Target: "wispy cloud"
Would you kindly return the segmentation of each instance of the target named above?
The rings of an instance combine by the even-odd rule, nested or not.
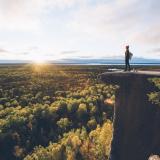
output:
[[[66,54],[64,55],[68,54],[72,54],[80,52],[77,50],[71,50],[69,51],[63,51],[59,53],[62,54]]]
[[[134,37],[133,35],[134,40],[136,40],[136,41],[149,45],[147,44],[154,45],[159,45],[160,43],[160,28],[159,30],[160,26],[160,24],[158,21],[155,25],[155,23],[150,26],[149,29],[147,26],[147,29],[143,28],[145,29],[140,32],[135,33]]]
[[[8,50],[1,48],[0,49],[0,53],[8,53]]]
[[[160,2],[156,0],[155,1],[149,0],[148,1],[142,0],[143,1],[133,0],[129,1],[125,0],[119,0],[115,1],[115,0],[111,2],[100,3],[96,5],[90,6],[88,6],[77,11],[75,15],[70,24],[73,28],[79,32],[82,32],[90,34],[91,36],[95,36],[95,34],[96,34],[103,37],[108,35],[109,38],[117,35],[118,36],[130,36],[136,32],[145,30],[147,28],[153,29],[155,25],[159,24],[160,18],[158,15],[160,14],[160,10],[158,9],[160,6]]]
[[[92,57],[118,56],[124,54],[124,45],[129,43],[133,49],[134,56],[139,53],[143,56],[150,56],[158,55],[154,51],[152,55],[147,52],[153,48],[158,48],[160,43],[160,1],[158,0],[102,0],[0,0],[0,34],[1,32],[0,40],[1,42],[6,41],[4,47],[8,53],[4,53],[10,58],[26,58],[31,59],[33,55],[34,59],[39,56],[49,58],[83,57],[87,56]],[[3,50],[0,52],[2,55]]]
[[[160,55],[160,48],[155,48],[153,49],[148,51],[148,53],[150,53]]]
[[[62,10],[66,8],[69,8],[77,4],[80,4],[85,1],[84,0],[80,1],[81,0],[22,0],[0,0],[0,28],[3,29],[15,30],[24,31],[31,31],[31,30],[35,31],[40,28],[43,22],[42,23],[43,16],[52,10],[54,10],[53,11],[58,9]]]

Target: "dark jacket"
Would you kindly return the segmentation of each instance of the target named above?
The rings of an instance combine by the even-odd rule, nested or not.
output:
[[[125,59],[129,59],[130,55],[130,54],[129,50],[126,50],[125,55]]]

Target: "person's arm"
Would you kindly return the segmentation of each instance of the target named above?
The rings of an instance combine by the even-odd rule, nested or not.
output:
[[[130,51],[129,54],[129,59],[131,59],[133,55]]]
[[[125,51],[125,57],[127,57],[127,51]]]

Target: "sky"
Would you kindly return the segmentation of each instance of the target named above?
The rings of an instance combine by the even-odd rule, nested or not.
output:
[[[0,0],[0,60],[53,60],[71,58],[115,58],[124,56],[125,45],[130,45],[130,50],[134,55],[134,57],[151,58],[160,59],[160,0]]]

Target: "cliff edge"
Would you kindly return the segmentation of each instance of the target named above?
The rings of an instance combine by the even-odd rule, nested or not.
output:
[[[112,84],[116,84],[120,86],[116,93],[116,98],[114,116],[114,121],[113,125],[114,129],[111,149],[110,158],[112,160],[147,160],[151,154],[160,154],[160,109],[155,105],[148,101],[148,94],[153,91],[157,90],[148,80],[148,78],[160,77],[160,72],[143,71],[137,72],[122,72],[107,72],[101,75],[101,80],[107,83]]]

